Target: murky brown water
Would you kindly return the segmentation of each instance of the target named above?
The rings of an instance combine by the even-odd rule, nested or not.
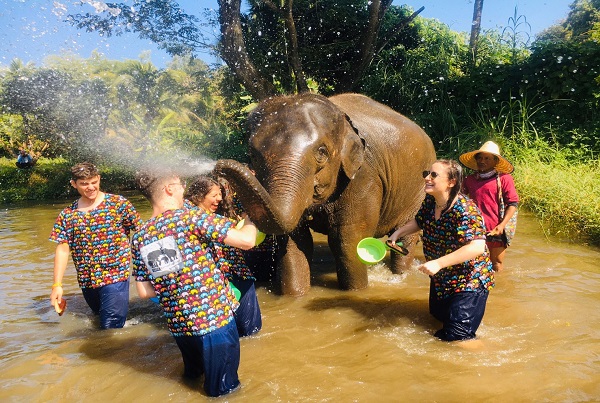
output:
[[[263,315],[263,329],[257,336],[241,340],[240,391],[217,400],[232,402],[347,402],[402,401],[453,402],[476,401],[515,402],[567,402],[600,401],[600,253],[598,249],[546,239],[532,215],[520,213],[517,237],[506,258],[507,271],[498,276],[479,335],[478,345],[439,342],[431,335],[440,325],[427,314],[428,277],[413,270],[403,275],[392,275],[383,263],[371,268],[368,289],[354,293],[337,290],[332,258],[321,237],[311,293],[301,298],[276,296],[266,286],[258,289]],[[132,285],[130,314],[125,329],[99,332],[76,284],[74,270],[71,265],[64,282],[68,309],[60,319],[49,304],[54,245],[46,240],[56,216],[66,202],[0,209],[0,303],[1,313],[0,360],[0,401],[19,402],[122,402],[207,401],[199,385],[181,381],[182,364],[178,348],[167,331],[158,306],[138,298]],[[148,209],[138,198],[134,202],[144,214]]]

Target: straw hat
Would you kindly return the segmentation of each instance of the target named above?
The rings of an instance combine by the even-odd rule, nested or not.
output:
[[[513,165],[507,160],[500,155],[500,151],[499,146],[495,143],[491,141],[487,141],[482,145],[480,149],[466,153],[462,154],[459,158],[460,162],[469,168],[476,170],[478,169],[475,157],[478,153],[484,152],[492,154],[498,157],[498,162],[495,167],[497,172],[511,174],[514,170]]]

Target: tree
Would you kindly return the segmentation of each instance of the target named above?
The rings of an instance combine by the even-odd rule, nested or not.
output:
[[[3,80],[0,101],[4,111],[21,116],[25,135],[29,142],[34,143],[34,139],[42,142],[41,148],[45,148],[43,144],[50,144],[54,150],[61,149],[67,154],[85,156],[86,151],[94,148],[104,131],[108,106],[106,95],[108,90],[100,79],[78,79],[63,71],[48,68],[36,69],[29,68],[12,72]]]
[[[477,59],[477,52],[478,40],[480,32],[481,26],[481,18],[484,0],[474,0],[474,9],[472,21],[471,31],[469,45],[472,57],[473,64],[475,64]]]
[[[261,55],[275,63],[283,54],[285,66],[290,66],[288,76],[278,82],[290,83],[284,86],[284,91],[306,91],[309,87],[303,60],[309,52],[306,47],[310,43],[302,38],[316,39],[320,44],[336,48],[346,41],[346,48],[353,50],[336,56],[336,63],[353,66],[337,78],[328,77],[325,69],[314,71],[313,75],[317,81],[333,81],[339,83],[338,91],[347,91],[355,88],[375,56],[390,39],[396,37],[419,12],[388,25],[385,33],[380,30],[393,0],[341,0],[334,3],[304,0],[284,0],[276,2],[269,0],[249,0],[250,10],[248,14],[241,13],[241,0],[219,0],[218,22],[221,35],[216,47],[203,35],[199,19],[182,11],[176,1],[134,0],[133,5],[122,3],[106,5],[101,14],[79,14],[70,16],[71,20],[77,27],[92,31],[97,31],[106,36],[119,35],[125,32],[136,32],[143,38],[148,38],[172,55],[197,54],[202,50],[208,49],[218,54],[245,88],[255,99],[260,100],[277,93],[278,89],[272,75],[265,73],[264,64],[258,64],[256,58],[260,59],[259,52],[248,49],[248,43],[262,34],[254,29],[271,18],[273,30],[261,32],[271,38],[278,38],[286,49],[285,53]],[[323,32],[324,37],[333,36],[330,41],[314,36],[309,32],[297,30],[298,25],[318,7],[328,12],[333,11],[346,19],[329,19],[325,21],[326,28],[336,25],[345,26],[345,30],[354,35],[336,35],[328,29]],[[318,64],[331,66],[331,57]]]

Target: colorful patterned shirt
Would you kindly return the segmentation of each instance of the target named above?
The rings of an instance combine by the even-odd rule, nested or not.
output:
[[[206,213],[198,209],[193,210],[185,209],[169,210],[147,221],[133,236],[133,262],[136,281],[150,281],[162,305],[169,329],[173,336],[203,335],[228,324],[233,318],[233,311],[238,305],[233,294],[215,260],[215,251],[208,245],[212,242],[222,243],[233,223],[230,219],[214,214]]]
[[[246,280],[256,280],[247,264],[241,249],[220,243],[214,243],[213,245],[217,253],[219,267],[229,279],[236,278]],[[236,224],[237,224],[237,220],[231,220]]]
[[[419,227],[423,229],[423,249],[426,260],[431,261],[455,251],[473,240],[485,239],[486,230],[481,213],[473,201],[462,194],[458,194],[458,200],[436,220],[434,215],[435,211],[435,200],[433,196],[427,195],[415,218]],[[484,253],[471,260],[442,269],[432,277],[436,293],[438,299],[444,299],[455,293],[475,290],[482,287],[489,291],[494,285],[494,280],[491,262],[489,258],[489,252],[486,246]]]
[[[58,243],[68,243],[77,273],[78,283],[81,288],[98,288],[109,284],[126,281],[130,275],[130,266],[131,252],[129,234],[140,224],[141,220],[139,215],[131,203],[124,196],[109,194],[105,194],[104,199],[95,209],[86,212],[78,211],[78,201],[74,202],[60,213],[53,227],[49,240]]]
[[[210,244],[205,244],[202,246],[212,248],[215,252],[215,256],[220,269],[228,279],[234,278],[238,278],[246,280],[249,279],[255,281],[255,278],[245,261],[245,258],[241,249],[217,242],[213,242]],[[203,211],[205,211],[186,199],[183,204],[185,208],[193,210],[197,209]],[[232,221],[234,226],[238,224],[238,220],[230,218]]]

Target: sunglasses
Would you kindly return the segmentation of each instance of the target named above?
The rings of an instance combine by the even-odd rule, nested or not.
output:
[[[423,179],[424,178],[428,178],[426,177],[431,176],[432,179],[436,179],[437,177],[441,177],[441,175],[436,172],[432,171],[431,171],[426,170],[422,172]]]
[[[187,185],[186,181],[184,180],[180,180],[180,182],[172,183],[167,184],[167,186],[174,185],[179,185],[183,187],[185,189]]]

